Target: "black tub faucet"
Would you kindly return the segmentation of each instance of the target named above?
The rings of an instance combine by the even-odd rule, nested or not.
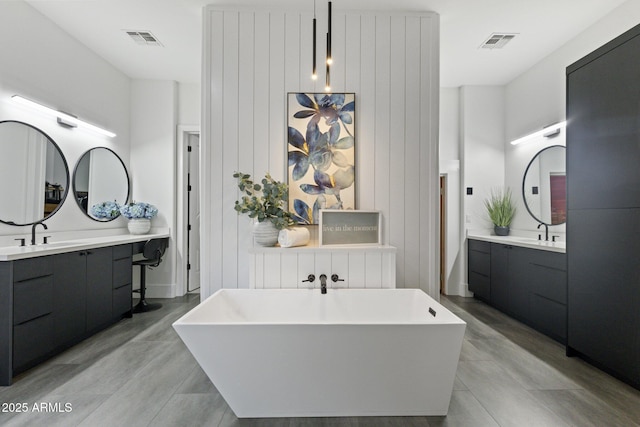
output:
[[[321,274],[319,277],[321,284],[321,294],[326,294],[327,292],[327,286],[326,281],[327,283],[327,277],[325,274]]]
[[[38,225],[42,225],[46,231],[48,229],[47,225],[42,222],[37,222],[33,224],[32,229],[31,245],[35,245],[36,243],[36,228]]]
[[[546,223],[542,223],[542,221],[537,227],[537,229],[540,229],[541,226],[544,226],[545,228],[545,241],[547,241],[549,240],[548,229],[548,225]]]

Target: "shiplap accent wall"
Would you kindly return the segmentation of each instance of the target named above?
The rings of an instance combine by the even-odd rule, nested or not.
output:
[[[397,287],[420,288],[438,298],[438,172],[439,16],[428,12],[412,13],[340,11],[334,2],[332,43],[334,62],[330,73],[333,92],[356,92],[356,196],[358,209],[379,209],[383,214],[383,243],[397,247]],[[206,297],[221,288],[248,287],[250,260],[248,250],[252,245],[249,219],[245,216],[238,217],[232,206],[239,196],[232,172],[239,170],[259,178],[269,171],[275,179],[286,180],[286,92],[322,92],[324,88],[324,40],[326,17],[318,16],[318,81],[311,81],[312,12],[233,9],[209,6],[204,13],[203,68],[202,84],[203,104],[201,159],[202,296]]]

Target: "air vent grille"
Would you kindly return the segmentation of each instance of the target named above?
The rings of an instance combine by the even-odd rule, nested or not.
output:
[[[142,45],[153,46],[163,46],[161,42],[149,31],[144,31],[124,30],[130,38],[138,44]]]
[[[481,44],[480,48],[485,49],[498,49],[502,48],[518,34],[516,33],[493,33]]]

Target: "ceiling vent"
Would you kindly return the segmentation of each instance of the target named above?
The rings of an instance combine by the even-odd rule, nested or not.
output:
[[[517,35],[517,33],[493,33],[481,44],[480,48],[485,49],[499,49],[503,47]]]
[[[130,38],[138,44],[150,46],[163,46],[161,42],[149,31],[140,31],[124,30]]]

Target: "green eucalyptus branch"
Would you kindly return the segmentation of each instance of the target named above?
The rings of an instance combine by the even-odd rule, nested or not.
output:
[[[246,214],[250,217],[262,222],[266,220],[272,222],[277,229],[282,229],[294,224],[292,216],[285,208],[288,200],[288,188],[287,184],[274,180],[268,172],[262,180],[260,185],[252,180],[250,175],[239,172],[235,172],[232,176],[238,180],[238,187],[243,194],[242,198],[236,201],[234,208],[239,214]]]

